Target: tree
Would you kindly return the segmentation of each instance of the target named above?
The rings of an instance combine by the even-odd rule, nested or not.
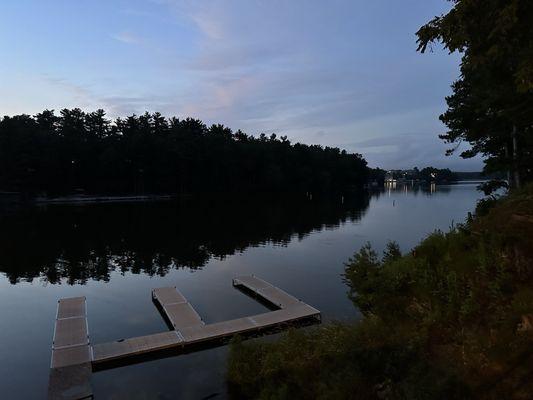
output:
[[[525,181],[530,181],[533,176],[533,3],[529,0],[452,0],[453,6],[447,14],[436,17],[418,30],[418,51],[424,53],[437,41],[450,51],[462,53],[460,76],[452,85],[452,94],[446,98],[448,110],[439,117],[449,130],[439,137],[453,146],[446,154],[454,153],[463,141],[468,142],[472,147],[461,153],[461,157],[470,158],[481,153],[485,158],[485,172],[508,171],[508,182],[511,187],[518,187]]]
[[[439,183],[452,182],[457,179],[456,175],[449,169],[440,169],[433,167],[425,167],[419,171],[418,178],[423,181],[428,182],[434,182]]]
[[[340,192],[363,186],[368,176],[366,162],[360,154],[350,154],[335,148],[290,143],[286,136],[261,134],[258,139],[241,131],[234,132],[224,125],[216,124],[207,127],[202,121],[188,118],[181,120],[175,117],[168,119],[159,113],[135,115],[109,122],[104,111],[85,112],[79,109],[63,109],[58,117],[50,109],[34,116],[24,115],[0,118],[0,190],[19,191],[30,197],[41,194],[56,195],[82,192],[96,194],[116,194],[226,192],[244,191],[255,192]]]

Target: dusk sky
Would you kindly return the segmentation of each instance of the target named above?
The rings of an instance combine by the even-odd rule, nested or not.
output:
[[[54,1],[32,0],[4,0],[0,6],[0,115],[34,114],[43,110],[79,107],[87,111],[103,107],[111,118],[147,111],[159,111],[167,116],[196,117],[209,124],[217,122],[256,135],[262,132],[287,135],[291,140],[340,147],[363,154],[371,166],[402,168],[431,165],[465,171],[481,170],[480,159],[468,160],[444,156],[446,145],[436,136],[446,130],[437,117],[446,108],[444,97],[450,93],[450,84],[458,75],[459,56],[449,54],[437,46],[433,53],[417,54],[415,31],[432,17],[447,11],[450,5],[446,0],[243,0],[239,1],[163,0]]]

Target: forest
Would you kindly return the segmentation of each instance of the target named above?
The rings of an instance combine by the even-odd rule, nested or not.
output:
[[[104,110],[85,112],[78,108],[61,110],[58,115],[52,110],[46,110],[34,116],[26,115],[6,116],[0,119],[0,192],[20,192],[26,197],[63,195],[68,194],[178,194],[225,191],[272,192],[280,191],[305,192],[345,191],[360,187],[367,181],[369,172],[364,158],[359,154],[351,154],[338,148],[292,143],[284,136],[261,134],[257,137],[217,124],[208,126],[198,119],[167,118],[159,113],[148,113],[109,120]]]
[[[458,176],[448,168],[439,169],[431,166],[428,166],[421,169],[415,167],[409,170],[394,170],[388,171],[389,178],[426,183],[434,182],[443,184],[456,181],[458,180]]]

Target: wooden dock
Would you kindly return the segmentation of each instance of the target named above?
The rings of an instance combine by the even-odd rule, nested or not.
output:
[[[265,281],[254,276],[244,276],[233,279],[233,285],[246,290],[278,309],[273,311],[216,323],[206,324],[182,294],[174,287],[157,288],[152,291],[152,298],[172,330],[154,334],[90,346],[85,311],[85,298],[63,299],[59,301],[52,355],[52,370],[62,367],[75,367],[87,369],[87,364],[93,368],[106,363],[125,360],[170,349],[184,350],[199,344],[217,345],[236,335],[255,334],[263,333],[273,328],[283,328],[298,321],[307,320],[320,322],[320,311],[312,307]],[[84,397],[53,397],[50,391],[49,398],[72,398],[79,399]],[[52,388],[52,374],[50,385]]]
[[[52,349],[51,368],[50,373],[48,398],[53,399],[84,399],[93,397],[90,382],[92,357],[89,339],[85,297],[76,297],[59,300],[56,317]]]
[[[252,275],[250,276],[246,276],[238,277],[233,279],[233,285],[237,287],[242,287],[252,292],[265,301],[280,309],[285,309],[293,306],[305,304],[299,300],[280,289],[261,279]]]
[[[191,326],[201,326],[205,325],[201,318],[191,305],[179,291],[174,287],[165,287],[152,290],[152,299],[159,304],[164,313],[165,318],[176,331]]]

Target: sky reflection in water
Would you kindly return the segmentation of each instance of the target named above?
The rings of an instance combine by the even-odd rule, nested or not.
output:
[[[447,186],[438,186],[432,190],[416,190],[398,187],[372,194],[325,199],[289,198],[261,198],[231,199],[217,197],[145,204],[104,204],[80,206],[53,206],[29,208],[4,208],[0,216],[0,310],[3,320],[0,336],[0,353],[6,362],[0,364],[0,383],[13,398],[40,398],[46,394],[54,318],[57,298],[87,295],[90,336],[93,343],[164,331],[167,327],[150,300],[150,288],[162,286],[177,286],[208,323],[248,315],[266,310],[263,306],[232,288],[231,277],[240,274],[256,274],[321,310],[325,320],[358,318],[359,314],[348,299],[342,279],[343,263],[368,240],[380,251],[388,240],[397,240],[403,251],[407,251],[422,238],[436,229],[445,230],[464,219],[481,195],[472,184]],[[223,347],[94,374],[93,385],[97,399],[119,396],[132,398],[200,398],[218,393],[217,398],[225,398],[224,376],[227,347]]]

